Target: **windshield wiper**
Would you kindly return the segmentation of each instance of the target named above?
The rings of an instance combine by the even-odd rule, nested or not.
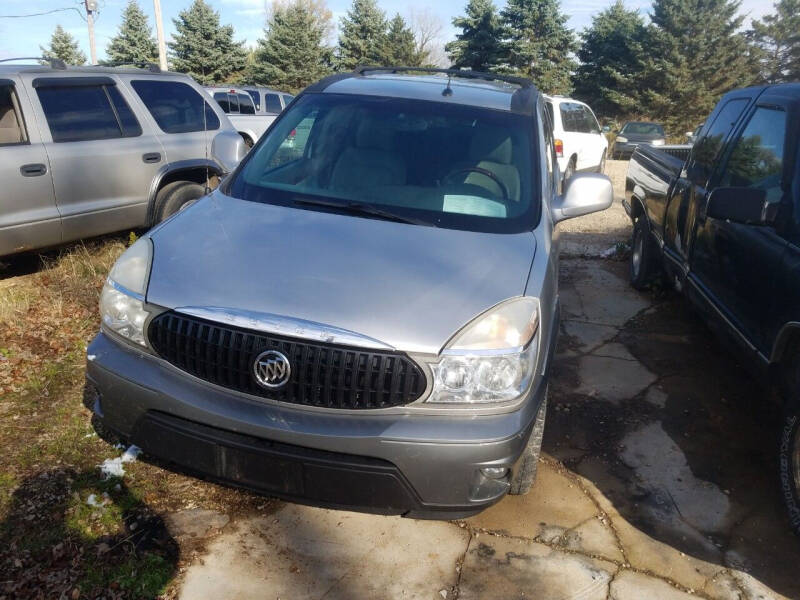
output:
[[[383,210],[372,205],[355,202],[335,202],[317,199],[294,197],[292,202],[299,205],[316,206],[338,210],[354,214],[382,219],[395,222],[425,226],[436,227],[434,223],[412,217],[403,216],[387,211]]]

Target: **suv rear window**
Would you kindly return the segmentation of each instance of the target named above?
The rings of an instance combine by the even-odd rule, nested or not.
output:
[[[161,130],[169,134],[194,132],[198,131],[219,129],[220,121],[213,109],[197,91],[187,84],[175,81],[137,80],[130,83],[156,121]]]
[[[36,90],[54,142],[69,142],[108,139],[139,136],[142,132],[140,125],[114,84],[82,85],[72,85],[69,79],[65,77],[63,86],[56,83],[36,86]]]
[[[538,223],[539,207],[533,156],[535,127],[530,116],[461,105],[357,95],[305,94],[289,107],[257,149],[250,153],[227,191],[236,198],[272,204],[309,208],[307,202],[324,202],[332,207],[313,207],[312,210],[336,210],[337,206],[355,203],[421,223],[454,229],[509,233],[530,230]]]

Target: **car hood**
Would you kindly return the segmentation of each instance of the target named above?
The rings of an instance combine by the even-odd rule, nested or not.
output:
[[[289,317],[364,336],[407,352],[437,353],[456,331],[484,311],[503,300],[523,294],[536,245],[533,233],[495,234],[444,229],[257,203],[228,197],[217,191],[193,205],[151,233],[155,250],[146,301],[163,307],[210,315],[233,312],[266,317],[251,322],[275,323]]]
[[[622,137],[627,138],[628,142],[647,142],[652,141],[658,139],[664,139],[664,135],[658,134],[636,134],[620,133],[619,136]]]

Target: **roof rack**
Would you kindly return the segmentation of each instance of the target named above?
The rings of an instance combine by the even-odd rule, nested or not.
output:
[[[362,76],[371,72],[381,72],[394,73],[405,72],[436,73],[445,74],[454,77],[460,77],[485,80],[488,81],[501,81],[518,85],[523,88],[532,87],[534,82],[527,78],[474,71],[470,70],[450,69],[430,67],[382,66],[373,66],[361,65],[354,68],[354,73]]]
[[[117,67],[130,66],[138,68],[146,68],[149,72],[158,73],[162,72],[160,66],[156,63],[145,61],[117,61],[115,62],[104,62],[100,64],[91,66],[106,67]]]
[[[66,64],[62,59],[47,57],[16,57],[14,58],[1,59],[0,63],[10,62],[22,60],[33,60],[48,63],[51,68],[59,70],[66,70]]]

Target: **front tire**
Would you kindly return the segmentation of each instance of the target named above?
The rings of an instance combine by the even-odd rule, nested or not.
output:
[[[528,493],[534,483],[538,469],[538,463],[544,431],[547,407],[547,389],[536,416],[533,428],[527,444],[519,460],[518,467],[511,481],[511,486],[508,493],[512,495],[524,495]]]
[[[166,185],[158,193],[156,209],[156,222],[160,222],[177,212],[187,207],[195,201],[205,195],[205,187],[197,183],[186,181],[176,181]]]
[[[787,380],[789,397],[784,410],[779,439],[778,458],[780,491],[787,509],[790,525],[795,534],[800,535],[800,347],[795,345],[795,355],[790,365]]]
[[[576,167],[575,158],[571,158],[567,166],[563,175],[563,187],[566,188],[566,185],[570,178],[574,175]]]
[[[644,289],[652,279],[654,270],[653,267],[654,258],[653,253],[653,247],[646,218],[642,214],[634,222],[631,245],[630,263],[630,280],[631,284],[635,289],[640,290]]]
[[[607,157],[605,149],[601,156],[600,164],[599,164],[597,173],[604,174],[606,169],[606,161]]]

